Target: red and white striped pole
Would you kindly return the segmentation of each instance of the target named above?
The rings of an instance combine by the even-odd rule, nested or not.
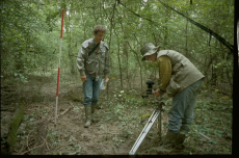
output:
[[[65,12],[64,8],[62,11],[62,15],[61,28],[60,44],[59,59],[58,73],[57,80],[57,86],[56,97],[56,101],[55,116],[55,124],[56,126],[57,116],[58,101],[59,87],[60,72],[60,64],[61,50],[62,44],[63,30],[64,16],[64,10]]]

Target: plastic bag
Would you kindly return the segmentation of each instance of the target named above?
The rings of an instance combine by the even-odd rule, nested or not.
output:
[[[100,90],[104,90],[105,89],[104,80],[102,80],[100,86]]]

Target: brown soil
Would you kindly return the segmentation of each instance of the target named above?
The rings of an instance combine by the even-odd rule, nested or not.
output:
[[[73,108],[58,118],[56,127],[54,124],[55,103],[54,98],[55,88],[50,86],[50,83],[44,83],[39,90],[44,98],[50,97],[51,99],[47,100],[45,99],[41,102],[29,102],[26,107],[24,116],[33,114],[29,119],[22,121],[23,125],[30,121],[30,118],[34,118],[36,120],[30,123],[28,128],[19,129],[19,134],[26,137],[18,140],[13,154],[37,154],[35,150],[31,150],[37,146],[37,138],[41,132],[45,133],[41,142],[45,143],[41,151],[42,154],[66,155],[70,154],[89,155],[128,155],[130,150],[132,147],[149,117],[144,118],[140,118],[140,114],[151,114],[155,107],[142,106],[135,109],[125,107],[120,109],[118,113],[116,108],[117,104],[116,102],[114,107],[108,106],[104,99],[106,92],[101,93],[100,100],[102,109],[97,109],[96,111],[99,121],[94,123],[88,128],[84,128],[85,117],[84,114],[84,107],[81,102],[70,101],[67,93],[70,91],[80,95],[77,97],[82,98],[81,87],[79,84],[70,86],[62,85],[59,99],[58,110],[58,114],[59,114],[71,107]],[[157,128],[155,123],[138,150],[137,154],[141,155],[145,154],[146,155],[156,154],[155,150],[159,145],[160,142],[157,135]],[[200,137],[200,141],[189,138],[185,141],[190,143],[186,145],[186,149],[189,150],[196,146],[197,154],[205,154],[205,151],[208,146],[208,142]],[[11,120],[11,116],[13,112],[5,111],[1,111],[1,137],[5,138]],[[217,138],[214,139],[218,140],[219,144],[231,145],[231,139]],[[215,145],[210,145],[209,147],[216,150],[220,153],[230,153],[230,151],[223,151]],[[168,118],[166,113],[162,113],[162,124],[168,123]],[[50,120],[44,123],[44,129],[41,123],[33,123],[37,120]],[[162,125],[162,134],[165,134],[167,130],[166,126]],[[168,105],[166,109],[167,111],[170,107]],[[25,130],[25,134],[21,133]]]

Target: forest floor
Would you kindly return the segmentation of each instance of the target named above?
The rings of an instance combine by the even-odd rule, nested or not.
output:
[[[28,95],[28,102],[25,108],[24,114],[24,118],[18,130],[17,140],[13,154],[18,155],[40,154],[55,155],[128,155],[130,150],[135,142],[140,133],[147,121],[149,117],[142,118],[141,116],[147,114],[151,114],[154,109],[156,103],[152,101],[152,98],[148,98],[147,101],[140,101],[143,99],[138,99],[139,95],[129,98],[121,92],[122,96],[112,94],[110,101],[105,100],[106,92],[103,92],[100,97],[99,107],[96,111],[99,121],[94,123],[88,128],[83,127],[85,122],[84,109],[82,102],[83,95],[81,92],[81,86],[72,84],[61,85],[58,112],[57,126],[54,126],[55,103],[54,98],[55,90],[54,86],[43,79],[34,82],[34,85],[42,85],[38,89],[39,93],[36,94],[43,99],[31,97],[30,92]],[[231,154],[232,144],[232,102],[225,100],[220,100],[221,96],[215,97],[209,101],[207,97],[200,95],[197,100],[197,107],[195,107],[194,128],[195,130],[190,132],[188,137],[185,142],[185,154]],[[156,150],[160,142],[157,133],[158,131],[156,123],[155,123],[138,150],[137,154],[142,155],[152,155],[156,154]],[[13,117],[14,111],[1,111],[1,148],[4,149],[8,132],[10,123]],[[168,119],[167,112],[170,108],[171,99],[165,98],[165,112],[162,113],[162,134],[166,134]],[[1,109],[13,107],[17,107],[17,104],[13,104],[9,103],[8,105],[1,105]],[[212,139],[211,142],[197,133],[200,131]],[[25,87],[25,91],[32,89],[33,86]]]

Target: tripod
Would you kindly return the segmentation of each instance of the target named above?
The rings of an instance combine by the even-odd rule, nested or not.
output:
[[[161,132],[162,128],[161,117],[161,112],[163,112],[162,108],[165,104],[166,103],[162,102],[162,98],[161,96],[157,99],[159,100],[159,104],[158,104],[148,120],[140,134],[133,146],[129,153],[129,155],[134,155],[137,151],[139,147],[145,138],[152,126],[155,122],[157,119],[158,121],[158,125],[159,133],[160,141],[162,137]]]
[[[155,122],[157,119],[158,121],[158,122],[157,126],[159,130],[159,134],[160,142],[162,139],[162,128],[161,115],[164,110],[162,108],[165,104],[166,103],[162,102],[162,98],[161,96],[157,99],[159,100],[159,104],[158,104],[148,120],[140,134],[137,139],[129,153],[129,155],[135,155],[135,154],[143,141],[150,130],[152,126]],[[210,142],[212,142],[212,140],[208,137],[202,133],[200,132],[198,132],[198,134],[205,138]]]

